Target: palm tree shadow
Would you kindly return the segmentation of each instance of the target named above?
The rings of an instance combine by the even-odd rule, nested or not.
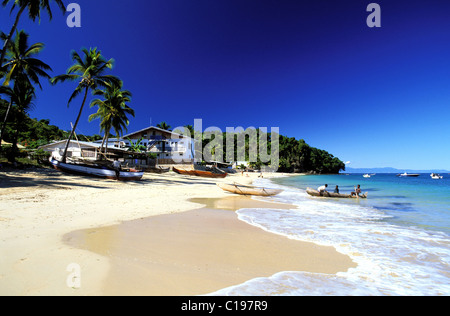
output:
[[[49,176],[45,177],[37,177],[30,173],[24,173],[20,174],[12,173],[0,174],[0,190],[4,189],[19,188],[36,187],[53,189],[52,188],[62,189],[62,188],[66,189],[72,187],[80,187],[102,189],[109,189],[106,186],[96,185],[97,179],[95,179],[84,177],[79,177],[90,181],[87,184],[85,180],[83,183],[77,183],[75,176],[71,177],[63,176],[62,174],[54,173],[49,174]]]

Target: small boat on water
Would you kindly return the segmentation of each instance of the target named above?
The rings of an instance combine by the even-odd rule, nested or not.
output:
[[[441,175],[436,173],[433,173],[429,176],[433,179],[443,179],[443,175],[442,177]]]
[[[369,178],[372,176],[368,174],[364,174],[363,177],[365,178]]]
[[[209,171],[196,170],[192,169],[193,170],[180,169],[173,167],[173,171],[179,174],[186,175],[196,176],[210,178],[225,178],[228,174],[224,172],[225,173],[216,173]]]
[[[398,174],[397,177],[418,177],[421,175],[419,174],[409,174],[406,172],[402,174]]]
[[[311,196],[320,197],[339,198],[362,198],[364,199],[368,197],[368,192],[365,193],[358,196],[349,194],[344,194],[328,192],[327,191],[320,193],[319,191],[309,188],[307,188],[306,192]]]
[[[53,167],[57,170],[73,174],[103,178],[122,181],[132,181],[141,180],[145,172],[138,171],[134,169],[122,170],[116,170],[107,166],[98,165],[94,164],[83,164],[63,163],[51,157],[49,160]]]
[[[260,187],[251,186],[236,184],[224,184],[218,183],[217,185],[223,190],[229,192],[242,195],[263,196],[273,196],[283,192],[283,190],[275,189],[271,189]]]

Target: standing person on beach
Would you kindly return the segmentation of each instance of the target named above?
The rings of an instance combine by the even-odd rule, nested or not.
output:
[[[113,168],[115,171],[117,179],[119,179],[121,167],[121,163],[116,159],[115,160],[113,163]]]

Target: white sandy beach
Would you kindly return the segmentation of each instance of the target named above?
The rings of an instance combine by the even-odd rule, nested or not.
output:
[[[130,294],[147,295],[190,295],[205,294],[250,278],[275,273],[284,266],[270,260],[261,262],[261,269],[253,274],[251,266],[247,266],[248,271],[234,278],[233,272],[227,271],[211,283],[211,276],[215,275],[213,262],[208,268],[214,273],[196,273],[196,281],[189,277],[184,279],[172,273],[168,262],[160,261],[159,269],[156,265],[144,267],[153,271],[145,271],[142,275],[160,275],[159,285],[155,279],[152,287],[141,288],[133,294],[131,282],[126,276],[129,271],[116,272],[113,257],[103,253],[81,249],[78,239],[76,247],[63,238],[76,231],[98,231],[100,226],[106,229],[124,222],[152,217],[162,219],[161,215],[182,213],[184,217],[166,217],[159,226],[152,222],[159,231],[172,230],[178,239],[188,240],[191,254],[202,250],[196,248],[191,232],[198,229],[198,221],[189,221],[185,212],[203,207],[214,198],[230,199],[230,194],[225,193],[216,186],[216,182],[231,182],[250,183],[257,174],[251,174],[247,177],[237,174],[220,180],[183,176],[172,173],[164,174],[146,174],[142,181],[128,183],[66,175],[55,171],[46,169],[33,172],[0,173],[0,295],[126,295]],[[238,234],[231,239],[224,234],[214,240],[206,230],[195,238],[220,241],[229,254],[234,252],[232,243],[242,238],[243,231],[259,234],[247,247],[261,249],[261,238],[267,238],[266,243],[274,242],[275,247],[280,249],[280,256],[291,252],[292,247],[299,247],[299,252],[286,257],[292,269],[292,261],[300,269],[306,270],[312,265],[317,272],[333,273],[346,270],[354,265],[349,258],[338,253],[334,250],[312,244],[296,242],[270,234],[239,221],[237,217],[228,222]],[[81,267],[81,288],[67,287],[66,281],[71,273],[66,269],[73,262]],[[220,227],[225,222],[215,217],[208,217],[207,212],[201,223],[205,227]],[[232,209],[241,206],[261,202],[245,199],[237,204],[235,198],[231,197]],[[175,222],[194,223],[181,229],[168,226]],[[137,260],[135,252],[124,254],[129,261]],[[224,268],[228,262],[226,257],[215,262]],[[173,264],[177,265],[187,257],[171,258]],[[111,282],[110,274],[113,270],[119,277]],[[183,282],[200,285],[190,287],[180,286]],[[130,249],[138,240],[128,239]],[[185,265],[184,276],[189,274],[189,265]],[[215,247],[210,242],[202,247]],[[157,239],[152,242],[165,247]],[[164,283],[178,283],[171,287]],[[263,255],[259,250],[253,256]],[[229,212],[228,218],[236,215]],[[190,267],[197,267],[195,261]],[[276,245],[286,245],[285,249]],[[119,238],[118,243],[126,241]],[[173,251],[178,251],[175,244]],[[237,261],[244,262],[245,258]]]

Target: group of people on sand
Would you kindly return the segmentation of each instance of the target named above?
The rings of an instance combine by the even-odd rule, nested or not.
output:
[[[362,192],[362,191],[359,184],[355,187],[355,191],[351,192],[351,196],[359,196]],[[328,184],[326,184],[321,186],[316,190],[321,194],[319,195],[323,195],[323,192],[328,192],[327,190]],[[338,185],[337,184],[334,190],[334,194],[335,193],[339,194],[340,193]]]

